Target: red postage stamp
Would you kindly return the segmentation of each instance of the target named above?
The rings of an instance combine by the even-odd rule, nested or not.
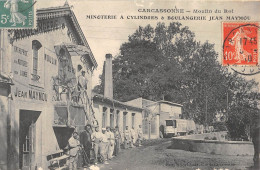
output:
[[[258,46],[258,33],[259,25],[256,21],[256,23],[240,23],[228,22],[224,22],[223,24],[222,22],[223,46],[223,52],[222,65],[226,66],[231,65],[258,65],[258,53],[259,55]]]

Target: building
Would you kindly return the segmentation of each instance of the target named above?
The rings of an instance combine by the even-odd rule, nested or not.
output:
[[[141,125],[142,125],[143,109],[141,108],[132,106],[116,100],[109,98],[105,97],[102,95],[97,94],[93,94],[93,108],[97,119],[99,123],[100,122],[99,126],[101,130],[101,128],[105,128],[108,126],[114,128],[117,126],[119,127],[119,131],[120,131],[122,135],[125,130],[125,127],[128,126],[130,130],[133,126],[136,131],[140,124]]]
[[[1,146],[1,151],[0,170],[13,169],[36,169],[40,167],[48,170],[49,162],[48,156],[52,155],[56,153],[61,153],[73,131],[79,131],[83,129],[86,123],[97,124],[92,107],[91,97],[91,81],[93,70],[98,66],[86,39],[73,12],[66,2],[64,6],[54,7],[37,10],[37,29],[25,30],[21,29],[1,31],[1,53],[0,57],[1,63],[0,86],[1,90],[0,94],[1,116]]]
[[[97,94],[93,94],[93,107],[95,114],[96,118],[100,124],[99,125],[100,128],[104,128],[108,126],[113,127],[118,126],[121,133],[122,135],[125,130],[126,126],[128,126],[130,130],[133,126],[136,131],[140,124],[141,125],[142,125],[143,113],[143,108],[130,105],[113,99],[113,87],[112,66],[112,57],[111,53],[106,55],[106,60],[104,66],[105,76],[104,95]]]
[[[144,109],[143,124],[143,129],[144,137],[147,139],[153,139],[158,138],[160,137],[160,133],[164,135],[164,128],[166,124],[165,120],[170,119],[178,119],[182,118],[182,105],[180,104],[174,103],[167,101],[161,100],[163,101],[157,101],[157,102],[141,98],[139,98],[126,102],[127,104],[138,107],[142,107]]]
[[[11,119],[10,121],[11,115],[11,94],[10,96],[11,90],[11,85],[13,85],[12,80],[7,76],[2,73],[2,70],[0,70],[0,141],[1,145],[0,150],[1,154],[0,155],[0,169],[7,169],[7,161],[10,157],[10,152],[11,154],[9,147],[10,149],[10,145],[11,135],[10,137],[11,131]],[[0,55],[1,57],[3,56],[1,55]]]

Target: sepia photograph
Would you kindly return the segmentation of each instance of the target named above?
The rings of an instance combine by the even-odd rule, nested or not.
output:
[[[0,0],[0,170],[171,170],[260,170],[259,152],[260,148],[260,54],[260,0],[50,0]]]

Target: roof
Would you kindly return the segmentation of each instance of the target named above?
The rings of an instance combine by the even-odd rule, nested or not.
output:
[[[162,103],[169,104],[174,106],[178,106],[182,107],[183,105],[182,104],[174,103],[169,101],[161,100],[162,101],[157,101],[158,103]]]
[[[37,9],[37,21],[44,21],[48,20],[49,19],[61,17],[66,17],[71,25],[75,34],[77,39],[76,44],[77,45],[82,45],[89,49],[89,54],[85,56],[89,59],[92,64],[94,68],[97,68],[97,63],[95,59],[87,41],[85,37],[74,13],[71,9],[71,8],[66,1],[65,6],[61,6],[46,8]],[[50,25],[53,27],[49,28],[41,26],[40,28],[39,23],[39,22],[36,29],[9,29],[8,32],[12,35],[13,35],[10,39],[10,41],[11,45],[14,40],[22,39],[26,37],[32,36],[37,34],[49,32],[59,28],[54,27],[55,24]],[[61,27],[66,27],[63,23]]]
[[[84,34],[83,33],[81,28],[74,13],[71,9],[66,0],[66,3],[62,6],[46,8],[42,8],[37,10],[37,19],[39,20],[53,18],[66,16],[70,16],[74,25],[75,29],[81,40],[83,44],[82,45],[86,46],[89,50],[90,51],[89,55],[94,67],[96,68],[97,67],[97,63],[95,59],[87,41]]]
[[[78,56],[89,55],[90,53],[90,49],[85,46],[72,44],[73,43],[63,43],[58,45],[63,46],[65,46],[72,57],[73,56]]]
[[[111,105],[111,107],[117,107],[130,110],[142,112],[145,109],[138,107],[132,106],[128,104],[122,102],[109,98],[105,97],[102,95],[94,93],[92,93],[93,97],[93,100],[94,102],[97,101],[108,104],[109,105]]]
[[[182,107],[184,105],[176,103],[175,103],[168,101],[162,100],[158,101],[154,101],[142,98],[142,97],[138,98],[137,98],[133,100],[126,102],[127,103],[133,103],[131,102],[136,101],[140,99],[142,100],[142,104],[143,108],[148,106],[152,106],[155,105],[159,103],[169,104],[169,105]]]

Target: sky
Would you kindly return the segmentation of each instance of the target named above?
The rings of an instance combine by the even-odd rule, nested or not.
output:
[[[168,19],[161,20],[161,17],[167,18],[167,16],[179,15],[192,16],[222,16],[224,19],[212,21],[179,21],[184,26],[188,26],[195,34],[196,40],[202,43],[206,41],[215,44],[215,50],[220,54],[222,54],[222,26],[221,22],[225,21],[225,15],[234,16],[249,16],[251,21],[260,21],[260,1],[256,2],[226,1],[208,1],[202,0],[198,1],[182,0],[131,0],[94,0],[68,0],[69,5],[71,5],[91,49],[99,67],[94,71],[93,80],[93,87],[99,83],[99,76],[102,72],[104,59],[105,59],[105,54],[110,53],[115,57],[119,52],[120,45],[128,40],[128,36],[135,32],[136,29],[140,26],[145,26],[149,24],[155,27],[158,22],[165,22],[167,26],[172,21],[166,20]],[[163,14],[138,12],[138,9],[184,9],[184,11],[192,11],[182,14],[165,13]],[[64,5],[65,0],[53,0],[49,1],[43,0],[38,0],[37,4],[37,8],[42,8],[60,6]],[[118,19],[87,19],[87,15],[116,15]],[[158,16],[160,20],[151,20],[129,19],[125,17],[129,16]],[[194,8],[201,11],[205,10],[213,10],[213,13],[193,13]],[[260,82],[260,74],[254,76],[246,77],[248,79],[256,78],[256,81]],[[221,10],[222,13],[218,14],[214,13],[216,9]],[[233,13],[223,13],[225,9],[228,10],[233,11]],[[122,14],[125,19],[119,19]],[[219,57],[219,62],[221,62],[221,58]]]

